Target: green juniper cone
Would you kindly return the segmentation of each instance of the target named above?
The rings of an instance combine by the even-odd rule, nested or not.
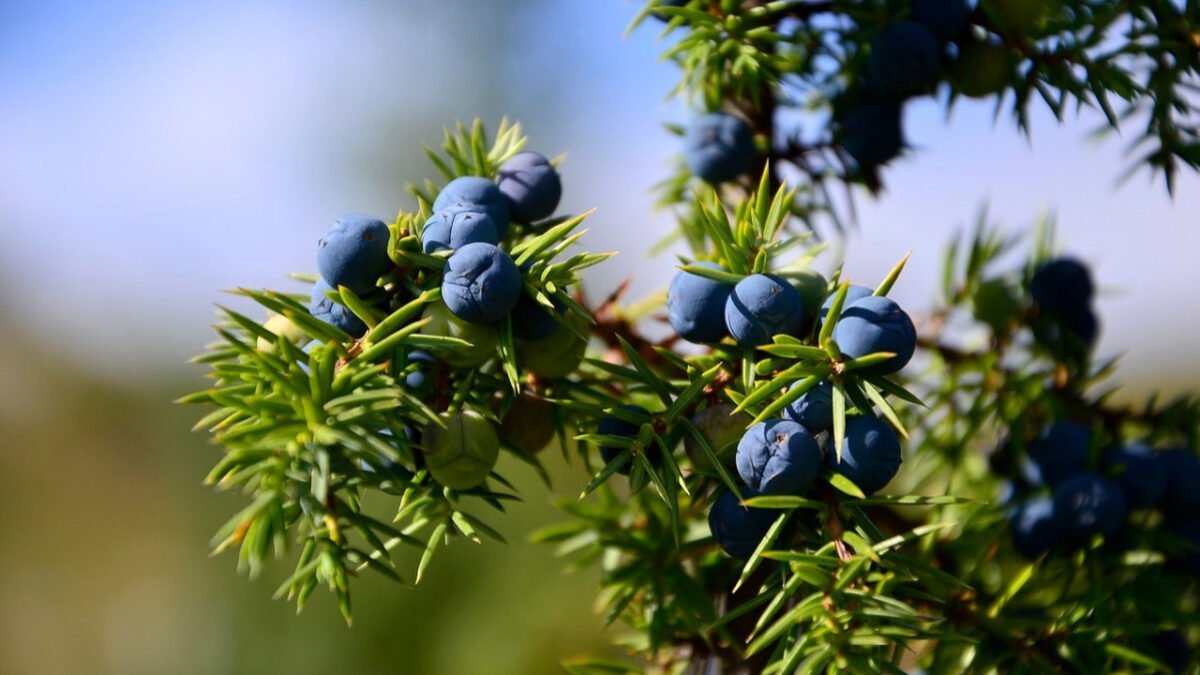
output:
[[[962,45],[951,70],[951,79],[957,91],[966,96],[974,98],[984,98],[996,94],[1004,89],[1012,78],[1014,73],[1013,67],[1015,62],[1011,48],[1007,45],[987,42],[970,42]]]
[[[587,347],[587,340],[575,331],[586,331],[586,323],[582,319],[571,318],[568,324],[561,324],[548,336],[532,340],[518,340],[517,345],[518,361],[528,370],[540,377],[548,379],[560,378],[574,371],[582,361]]]
[[[421,334],[446,336],[463,340],[468,344],[456,344],[433,349],[432,353],[440,360],[454,367],[468,368],[481,365],[493,357],[499,341],[496,325],[484,323],[471,323],[458,318],[442,301],[438,300],[426,306],[421,319],[429,321],[420,329]]]
[[[222,307],[217,342],[196,360],[211,367],[209,387],[182,400],[208,406],[197,427],[211,433],[223,452],[207,479],[219,489],[244,491],[248,500],[213,537],[216,550],[238,549],[239,565],[257,576],[272,557],[291,559],[277,591],[302,607],[319,586],[330,590],[348,621],[353,577],[370,570],[398,581],[420,581],[445,545],[503,538],[505,502],[544,494],[518,494],[504,473],[532,470],[558,495],[565,520],[533,533],[578,566],[600,566],[598,602],[627,659],[577,657],[563,663],[568,672],[743,673],[1195,672],[1200,629],[1199,398],[1189,395],[1118,408],[1109,397],[1114,363],[1094,353],[1100,329],[1089,266],[1057,250],[1048,221],[1032,236],[1009,235],[986,217],[942,253],[939,296],[933,308],[893,302],[908,256],[881,278],[865,278],[829,258],[854,216],[853,201],[880,195],[897,157],[919,163],[923,151],[904,147],[903,109],[914,96],[948,108],[960,96],[983,97],[1027,132],[1031,110],[1045,104],[1057,118],[1085,105],[1136,134],[1140,160],[1173,191],[1178,171],[1200,166],[1195,104],[1200,5],[1164,0],[1127,3],[1010,0],[956,1],[662,0],[644,3],[633,24],[664,32],[689,120],[708,120],[721,134],[681,124],[677,169],[657,186],[659,204],[678,220],[655,247],[679,255],[674,289],[637,302],[603,287],[586,303],[579,276],[611,255],[587,252],[581,224],[589,215],[556,215],[561,191],[576,191],[514,125],[503,122],[490,138],[481,122],[447,130],[439,150],[428,152],[437,174],[408,187],[413,199],[392,222],[350,215],[325,237],[312,289],[236,291],[271,314],[267,322]],[[566,494],[549,480],[548,461],[564,461],[587,479],[582,494]],[[915,238],[913,260],[931,266],[940,251]],[[397,546],[419,552],[415,571],[396,565]]]
[[[475,411],[455,413],[441,413],[438,421],[427,424],[421,436],[421,443],[426,465],[432,477],[440,483],[452,489],[466,489],[480,485],[492,470],[498,457],[499,439],[491,422]]]
[[[291,320],[284,316],[276,314],[269,317],[262,327],[271,333],[275,337],[259,337],[256,344],[260,352],[269,351],[276,340],[281,338],[288,341],[297,346],[304,346],[309,340],[308,336],[303,333]]]

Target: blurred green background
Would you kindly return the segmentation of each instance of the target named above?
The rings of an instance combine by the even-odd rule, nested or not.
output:
[[[240,506],[240,494],[215,494],[199,482],[218,452],[200,436],[186,434],[197,410],[172,405],[169,398],[196,386],[196,372],[122,383],[88,376],[32,340],[11,337],[11,324],[4,322],[0,348],[0,371],[23,382],[20,390],[6,385],[0,397],[0,427],[4,432],[0,534],[0,588],[3,629],[0,633],[0,673],[263,673],[394,672],[417,673],[560,672],[556,663],[565,656],[603,647],[602,627],[590,605],[591,574],[563,576],[559,562],[523,538],[532,528],[555,518],[543,485],[526,470],[510,465],[506,472],[531,499],[511,507],[507,517],[490,516],[511,541],[510,546],[461,544],[444,549],[419,590],[398,586],[371,574],[355,587],[355,627],[349,630],[324,592],[297,618],[290,603],[270,600],[271,592],[287,573],[281,565],[253,583],[234,573],[236,556],[207,557],[206,544],[215,527]],[[411,580],[416,561],[411,554],[401,556],[401,573]],[[559,471],[559,486],[576,494],[582,486]]]
[[[0,515],[0,673],[551,673],[563,657],[604,649],[616,628],[604,629],[593,608],[594,574],[565,576],[550,551],[525,543],[529,531],[556,518],[552,496],[524,466],[510,469],[528,500],[492,522],[510,539],[510,546],[458,544],[442,551],[426,582],[417,590],[367,578],[355,588],[355,626],[349,630],[323,595],[301,615],[269,597],[286,570],[277,567],[255,583],[235,574],[234,556],[208,557],[208,537],[243,501],[200,484],[219,451],[188,429],[201,412],[170,401],[203,385],[202,370],[185,363],[209,337],[212,302],[231,302],[219,289],[242,285],[297,289],[284,275],[313,269],[314,242],[341,212],[359,210],[389,217],[407,201],[402,184],[435,175],[422,156],[421,143],[437,144],[443,125],[480,116],[493,124],[506,114],[523,122],[536,148],[552,155],[566,150],[564,211],[598,207],[585,242],[590,249],[623,251],[585,281],[594,298],[633,275],[635,297],[662,289],[675,261],[668,254],[648,261],[643,251],[669,227],[670,214],[652,214],[650,189],[675,160],[676,144],[660,124],[687,120],[682,104],[662,102],[677,73],[655,59],[663,47],[652,27],[621,37],[637,6],[620,0],[472,0],[377,2],[74,2],[0,2]],[[983,199],[1008,229],[1022,227],[1048,205],[1057,209],[1066,246],[1094,264],[1103,290],[1101,355],[1128,352],[1119,373],[1131,394],[1154,386],[1175,392],[1195,380],[1195,251],[1200,250],[1200,182],[1185,175],[1173,203],[1158,184],[1111,188],[1125,162],[1118,144],[1090,146],[1083,139],[1100,121],[1088,113],[1061,129],[1046,114],[1035,115],[1032,143],[1025,143],[982,102],[959,105],[949,123],[934,101],[917,101],[907,111],[906,132],[917,152],[890,169],[884,199],[859,203],[860,226],[848,238],[847,271],[854,279],[878,279],[909,249],[915,254],[895,294],[907,307],[927,306],[949,234],[970,222]],[[554,460],[556,493],[573,496],[584,482],[577,469]]]

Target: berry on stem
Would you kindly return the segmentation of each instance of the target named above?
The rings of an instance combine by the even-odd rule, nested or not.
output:
[[[495,183],[485,178],[473,176],[463,176],[450,181],[437,196],[432,206],[433,212],[437,213],[455,204],[462,204],[476,207],[486,213],[491,219],[496,227],[498,236],[502,240],[506,237],[509,229],[510,215],[507,200]]]
[[[1091,446],[1091,430],[1085,426],[1069,421],[1061,421],[1053,424],[1029,445],[1027,456],[1028,462],[1021,468],[1029,484],[1054,487],[1085,469]]]
[[[958,55],[950,70],[951,79],[959,93],[972,98],[984,98],[1000,92],[1006,87],[1012,78],[1016,61],[1010,48],[1004,45],[989,42],[971,41],[960,46]]]
[[[777,517],[777,512],[765,509],[748,508],[742,505],[732,492],[723,492],[713,503],[710,509],[708,518],[710,530],[715,540],[728,555],[739,560],[746,560],[751,557]]]
[[[926,26],[912,20],[900,20],[888,26],[871,41],[871,50],[868,62],[868,81],[873,90],[887,98],[899,100],[930,90],[937,78],[940,50],[937,38]]]
[[[498,188],[507,200],[511,217],[518,222],[529,224],[547,218],[553,214],[558,205],[562,195],[562,185],[558,174],[545,156],[535,152],[525,151],[517,154],[500,167],[497,182]]]
[[[822,465],[822,452],[813,436],[800,424],[787,420],[771,420],[755,425],[746,431],[737,447],[736,462],[738,472],[746,486],[755,494],[803,496],[813,487]]]
[[[273,314],[264,322],[263,327],[278,337],[286,340],[299,347],[305,346],[311,339],[297,327],[288,317],[278,314]],[[269,351],[273,348],[276,341],[258,337],[256,344],[259,351]]]
[[[323,279],[319,279],[314,285],[311,296],[310,313],[315,317],[345,332],[355,338],[361,337],[366,333],[367,327],[363,321],[346,307],[330,298],[327,293],[334,290]]]
[[[846,418],[845,435],[841,449],[841,462],[834,451],[826,454],[826,464],[847,478],[869,496],[887,485],[898,471],[902,460],[899,440],[892,428],[877,418],[866,416],[855,416]]]
[[[810,268],[805,268],[800,270],[789,272],[786,277],[800,295],[806,312],[806,318],[805,325],[809,324],[809,319],[822,307],[828,296],[828,280],[819,272]]]
[[[1059,527],[1054,510],[1054,500],[1046,496],[1033,499],[1018,506],[1009,518],[1010,532],[1014,547],[1020,555],[1028,559],[1034,559],[1048,551],[1057,543],[1059,536]]]
[[[792,420],[804,426],[810,433],[815,434],[833,429],[833,422],[832,383],[827,380],[821,382],[794,401],[785,410],[785,414]]]
[[[1167,484],[1163,506],[1168,515],[1184,518],[1196,518],[1200,511],[1200,459],[1192,449],[1181,448],[1161,451],[1158,455],[1166,470]]]
[[[960,36],[967,28],[971,11],[971,7],[966,0],[913,0],[912,6],[911,19],[929,29],[939,41],[946,42],[952,40]]]
[[[838,119],[838,139],[841,146],[860,168],[869,169],[884,165],[899,155],[904,146],[902,127],[902,107],[898,102],[865,99]]]
[[[902,369],[911,359],[915,352],[917,339],[915,327],[910,317],[893,301],[885,297],[872,295],[845,306],[833,332],[833,337],[843,354],[848,358],[858,358],[881,352],[893,352],[895,356],[883,362],[864,368],[860,372],[883,375],[894,373]]]
[[[980,5],[989,18],[999,26],[1007,30],[1022,34],[1030,34],[1036,32],[1046,20],[1049,8],[1058,0],[981,0]]]
[[[510,256],[500,248],[486,243],[472,243],[459,248],[448,259],[442,283],[442,297],[446,304],[455,315],[466,321],[474,323],[493,323],[505,317],[515,306],[521,292],[520,272]]]
[[[1122,527],[1127,507],[1123,494],[1116,483],[1097,474],[1083,473],[1071,477],[1055,488],[1053,495],[1055,516],[1063,536],[1074,544],[1082,543],[1096,534],[1107,535],[1115,534]]]
[[[667,304],[669,321],[673,329],[685,340],[695,343],[718,342],[728,334],[725,323],[725,306],[733,287],[728,284],[680,270],[673,277],[667,292]],[[704,261],[693,264],[709,269],[725,271],[719,264]]]
[[[382,221],[366,215],[353,213],[341,216],[319,242],[317,256],[317,266],[321,276],[331,288],[345,286],[357,294],[362,295],[374,289],[379,279],[388,269],[391,263],[387,251],[389,233],[387,225]]]
[[[727,330],[740,345],[753,347],[770,343],[774,334],[794,334],[801,325],[804,315],[803,301],[797,291],[783,279],[774,275],[754,274],[743,279],[733,288],[725,304],[724,316]]]
[[[847,289],[843,303],[842,310],[844,312],[846,308],[859,300],[873,295],[874,289],[864,286],[852,284]],[[820,308],[819,314],[819,318],[823,321],[831,308],[837,293],[830,293],[825,299]]]
[[[1167,475],[1166,468],[1152,449],[1143,444],[1137,443],[1110,449],[1105,456],[1105,468],[1122,489],[1128,505],[1132,508],[1153,507],[1158,505],[1165,496],[1167,488]]]
[[[558,330],[560,324],[546,307],[541,304],[529,293],[522,292],[519,297],[511,313],[512,330],[516,338],[524,340],[539,340],[547,337]]]
[[[436,213],[426,222],[422,231],[422,250],[427,254],[447,249],[456,250],[468,244],[480,242],[494,245],[498,244],[500,240],[497,228],[491,217],[474,205],[458,203],[451,205]]]
[[[408,390],[419,397],[423,397],[428,394],[432,386],[430,375],[434,360],[434,356],[430,352],[422,350],[415,350],[408,353],[407,362],[410,369],[405,378],[405,385]]]
[[[1034,272],[1030,284],[1030,294],[1034,302],[1043,313],[1058,317],[1069,317],[1077,315],[1090,306],[1094,293],[1094,284],[1089,270],[1083,263],[1073,258],[1063,257],[1044,263]]]
[[[740,118],[729,114],[717,112],[700,116],[693,121],[684,138],[686,163],[692,173],[709,183],[716,184],[733,180],[747,173],[752,169],[756,153],[753,130]]]

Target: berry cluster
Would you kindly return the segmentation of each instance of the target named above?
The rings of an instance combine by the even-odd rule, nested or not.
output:
[[[349,621],[350,578],[368,568],[398,581],[392,549],[401,545],[424,548],[415,576],[419,582],[436,550],[454,538],[504,540],[495,528],[467,509],[474,503],[504,513],[504,501],[520,497],[497,461],[502,450],[550,481],[539,454],[557,437],[568,452],[568,436],[612,407],[611,385],[602,368],[584,366],[584,355],[598,319],[581,303],[580,272],[614,255],[577,250],[588,214],[556,216],[563,188],[553,161],[528,150],[520,126],[502,120],[493,139],[478,120],[446,130],[440,150],[425,150],[443,180],[405,186],[417,204],[390,222],[358,214],[345,215],[319,240],[316,284],[309,295],[242,288],[235,291],[270,312],[264,323],[222,306],[216,341],[197,360],[211,366],[211,385],[181,400],[215,407],[199,422],[225,450],[206,480],[222,489],[245,488],[255,499],[218,530],[216,549],[238,548],[241,561],[254,576],[291,536],[304,545],[282,590],[302,608],[316,587],[326,585]],[[398,498],[395,518],[385,522],[365,513],[363,496],[369,493]]]
[[[891,22],[870,40],[864,65],[858,81],[834,103],[835,136],[844,150],[862,170],[870,170],[888,163],[903,150],[902,111],[904,102],[913,97],[932,93],[944,70],[949,71],[958,91],[971,96],[986,96],[998,92],[1009,79],[1012,67],[1006,48],[987,40],[980,40],[969,30],[971,11],[966,0],[913,0],[909,17]]]
[[[759,496],[807,496],[814,487],[823,467],[845,476],[867,494],[872,494],[886,486],[897,473],[902,460],[899,439],[891,427],[877,418],[867,415],[847,417],[840,462],[831,448],[828,430],[818,431],[790,419],[772,420],[754,425],[742,437],[737,445],[735,465],[741,482],[739,489],[744,498]],[[749,559],[775,519],[773,511],[743,506],[732,492],[724,492],[714,503],[709,513],[709,525],[715,539],[731,557]]]
[[[686,131],[684,139],[684,158],[690,172],[713,185],[736,179],[747,174],[753,169],[757,154],[753,130],[743,119],[731,114],[720,112],[712,112],[696,118]]]
[[[783,409],[783,419],[769,419],[747,427],[747,418],[728,403],[714,403],[696,412],[690,421],[707,442],[723,469],[735,471],[742,497],[781,495],[803,497],[810,493],[824,468],[845,477],[867,495],[884,488],[900,469],[901,449],[895,430],[866,410],[847,417],[840,449],[833,449],[833,382],[825,380],[813,385]],[[837,294],[829,294],[825,279],[812,271],[794,275],[796,282],[771,274],[750,274],[733,283],[684,269],[676,274],[667,291],[668,321],[680,337],[693,343],[718,344],[730,337],[737,346],[751,350],[769,344],[780,335],[811,341],[824,325]],[[830,335],[845,360],[876,356],[858,372],[864,375],[890,375],[906,366],[916,350],[916,330],[910,318],[896,303],[866,287],[847,285],[842,295],[842,308]],[[710,530],[725,551],[736,558],[749,558],[775,519],[772,511],[745,507],[733,492],[723,492],[712,504],[709,514]],[[611,416],[599,422],[598,434],[633,438],[641,432],[641,425]],[[719,472],[710,459],[690,440],[684,445],[695,471],[711,476]],[[690,267],[727,275],[725,267],[714,262],[698,262]],[[624,410],[649,422],[653,418],[645,409],[630,406]],[[602,458],[609,463],[621,450],[616,447],[601,447]]]
[[[730,335],[738,345],[752,348],[770,343],[775,335],[809,336],[826,317],[834,296],[827,295],[825,279],[815,272],[800,276],[796,283],[772,274],[750,274],[733,285],[681,269],[672,280],[667,293],[668,320],[680,338],[698,344],[715,343]],[[883,375],[899,372],[908,362],[916,350],[916,331],[911,319],[895,302],[863,286],[852,285],[847,288],[843,309],[832,335],[842,354],[851,359],[888,351],[894,356],[865,368],[869,373]],[[699,262],[694,266],[725,273],[721,265],[711,262]]]
[[[1030,104],[1043,100],[1058,117],[1071,102],[1101,109],[1109,121],[1143,118],[1152,147],[1137,161],[1163,173],[1170,191],[1177,166],[1198,165],[1185,122],[1194,63],[1176,56],[1194,43],[1195,3],[1110,3],[976,0],[893,0],[871,3],[788,0],[651,0],[638,19],[658,15],[676,35],[664,55],[682,68],[677,93],[706,114],[684,131],[684,166],[661,185],[660,205],[676,208],[680,227],[663,242],[686,242],[689,259],[667,293],[671,335],[659,340],[638,330],[660,299],[624,305],[620,288],[592,311],[579,304],[578,272],[607,256],[567,252],[584,217],[549,220],[562,193],[554,167],[505,124],[490,148],[481,124],[446,135],[444,159],[429,151],[447,186],[409,186],[420,207],[392,223],[347,215],[321,243],[320,282],[308,309],[292,294],[240,289],[276,315],[264,325],[222,307],[221,341],[200,358],[212,366],[213,385],[185,400],[215,406],[200,422],[226,450],[207,480],[254,497],[217,532],[216,549],[236,548],[251,575],[294,534],[300,543],[295,570],[278,590],[302,607],[315,587],[327,585],[348,620],[350,578],[371,569],[395,579],[393,547],[419,548],[418,583],[436,551],[454,539],[504,538],[467,508],[503,508],[519,491],[494,466],[502,448],[550,479],[536,454],[558,433],[564,451],[605,460],[578,499],[562,502],[572,519],[535,536],[585,564],[598,563],[607,619],[625,619],[638,635],[626,644],[663,672],[899,672],[1091,672],[1153,668],[1151,647],[1179,671],[1195,632],[1196,586],[1170,569],[1200,568],[1192,487],[1200,475],[1195,452],[1147,448],[1195,442],[1200,399],[1125,411],[1086,393],[1112,366],[1090,361],[1098,326],[1087,269],[1066,259],[991,279],[985,267],[1010,250],[1012,239],[981,226],[969,246],[952,245],[944,263],[942,308],[929,316],[921,340],[933,377],[898,378],[918,344],[912,320],[887,296],[904,262],[874,289],[829,281],[805,268],[826,244],[810,240],[824,222],[843,230],[841,187],[881,188],[879,170],[904,150],[901,116],[906,101],[941,90],[947,110],[957,95],[1009,97],[1018,126],[1027,129]],[[991,329],[985,344],[953,333],[966,301]],[[1001,477],[1019,479],[1011,529],[994,526],[1010,515],[990,498]],[[398,498],[392,523],[376,520],[363,506],[387,494]],[[1001,428],[1014,439],[985,463],[979,455]],[[581,361],[589,334],[606,347],[603,357]],[[1013,578],[1019,551],[1040,557]],[[1166,559],[1164,583],[1146,570]],[[790,264],[775,258],[804,249]]]
[[[1061,257],[1047,262],[1039,266],[1031,278],[1029,290],[1037,314],[1033,322],[1034,335],[1045,345],[1063,356],[1077,355],[1086,352],[1095,343],[1099,330],[1099,321],[1093,308],[1094,286],[1089,269],[1078,260],[1068,257]]]
[[[518,267],[509,251],[518,239],[516,230],[538,233],[558,206],[562,192],[561,180],[551,163],[540,153],[520,151],[501,165],[495,181],[482,176],[460,176],[450,181],[434,198],[432,212],[420,232],[420,250],[435,260],[445,260],[440,276],[440,299],[424,306],[419,334],[460,339],[452,346],[407,352],[406,389],[421,400],[433,394],[437,362],[454,369],[478,368],[496,356],[501,339],[501,322],[506,320],[514,336],[518,361],[527,372],[546,379],[559,378],[577,369],[587,344],[573,318],[557,316],[537,301],[535,285],[527,293],[521,276],[531,266]],[[499,436],[493,422],[476,410],[442,411],[419,432],[406,426],[406,435],[424,451],[414,458],[443,486],[461,490],[479,485],[491,472],[497,460],[501,439],[524,452],[534,453],[548,445],[555,431],[544,401],[518,395],[508,407]],[[321,277],[312,291],[311,314],[357,339],[367,334],[367,324],[343,302],[342,288],[372,308],[384,309],[399,297],[409,299],[402,286],[387,279],[394,266],[389,254],[389,228],[383,221],[355,213],[340,218],[319,243],[317,262]]]
[[[1159,511],[1166,532],[1183,540],[1182,553],[1173,560],[1179,569],[1200,574],[1200,554],[1193,550],[1200,546],[1200,495],[1194,488],[1200,478],[1200,458],[1192,449],[1176,448],[1156,450],[1143,443],[1116,444],[1099,450],[1094,447],[1096,434],[1088,427],[1072,421],[1060,421],[1049,426],[1028,445],[1021,475],[1012,492],[1024,493],[1010,511],[1011,538],[1017,551],[1027,558],[1035,558],[1056,548],[1070,549],[1088,545],[1095,535],[1118,539],[1129,518],[1142,511]]]
[[[870,173],[897,157],[904,148],[902,117],[904,102],[914,97],[932,94],[940,80],[949,82],[957,94],[978,98],[996,95],[1008,85],[1016,69],[1017,55],[1007,43],[1006,36],[1027,34],[1036,29],[1045,12],[1038,3],[1025,0],[983,0],[977,17],[966,0],[912,0],[908,10],[876,31],[857,57],[849,83],[833,100],[832,128],[834,141],[863,173]],[[684,133],[685,161],[691,173],[714,185],[742,177],[753,169],[757,153],[754,130],[742,117],[719,111],[698,116]],[[682,7],[688,2],[660,2],[659,7]],[[667,19],[659,9],[651,15]],[[975,31],[972,25],[986,24]]]
[[[389,229],[383,221],[363,214],[347,214],[338,219],[318,244],[317,261],[320,278],[313,288],[310,310],[312,315],[355,337],[361,337],[366,331],[367,325],[341,302],[335,290],[343,286],[359,296],[365,296],[377,301],[382,300],[382,294],[376,294],[377,282],[391,267],[388,251]]]
[[[1097,534],[1121,547],[1129,543],[1125,526],[1162,523],[1161,530],[1182,541],[1183,547],[1166,546],[1181,553],[1172,559],[1176,568],[1200,573],[1200,553],[1190,553],[1187,545],[1200,546],[1200,499],[1193,487],[1200,478],[1200,459],[1193,450],[1178,448],[1156,450],[1142,442],[1122,442],[1119,430],[1099,431],[1090,425],[1090,416],[1082,411],[1073,419],[1063,419],[1044,427],[1033,439],[1012,438],[1002,449],[1024,448],[1024,453],[1012,463],[1008,452],[997,452],[992,461],[1001,475],[1014,475],[1004,486],[1002,501],[1008,504],[1010,532],[1015,550],[1031,560],[1053,550],[1070,550],[1088,546]],[[1086,363],[1098,333],[1099,322],[1093,307],[1095,288],[1089,269],[1074,257],[1058,257],[1036,265],[1027,285],[1032,305],[1024,308],[1007,283],[1000,278],[980,283],[973,296],[974,315],[1004,335],[1015,317],[1021,317],[1031,327],[1036,343],[1057,360],[1077,368]]]

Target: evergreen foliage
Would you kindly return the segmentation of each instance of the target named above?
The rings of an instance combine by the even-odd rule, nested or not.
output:
[[[496,539],[506,503],[522,497],[494,467],[497,445],[545,478],[546,445],[555,436],[563,458],[591,478],[582,494],[560,497],[565,520],[533,534],[576,567],[601,567],[600,607],[636,663],[584,657],[563,663],[569,672],[757,673],[828,672],[1184,672],[1200,636],[1197,511],[1199,398],[1152,399],[1136,410],[1110,404],[1113,361],[1092,353],[1098,329],[1087,266],[1056,252],[1051,222],[1027,237],[1005,237],[987,217],[945,249],[940,296],[933,308],[903,308],[885,297],[900,279],[907,257],[882,279],[852,279],[839,267],[829,280],[812,269],[823,229],[845,230],[852,218],[830,195],[835,186],[881,190],[888,162],[903,151],[901,111],[907,97],[932,94],[949,109],[960,95],[991,98],[1027,133],[1031,106],[1047,105],[1060,121],[1078,106],[1099,109],[1112,129],[1138,126],[1133,165],[1161,174],[1169,191],[1180,169],[1200,166],[1193,90],[1200,61],[1200,3],[1165,0],[1016,2],[945,3],[898,0],[693,0],[648,3],[633,24],[656,18],[681,76],[676,89],[712,134],[679,132],[687,160],[655,189],[679,223],[657,246],[685,245],[668,304],[623,304],[623,290],[590,307],[579,289],[580,272],[611,256],[580,251],[587,215],[550,215],[563,189],[550,159],[527,152],[521,127],[502,122],[492,140],[481,122],[447,131],[440,151],[428,151],[439,178],[409,186],[417,206],[387,222],[387,262],[372,283],[338,286],[318,278],[311,310],[306,295],[238,288],[271,315],[265,320],[222,308],[217,341],[197,360],[210,366],[211,386],[182,400],[211,408],[198,423],[224,450],[207,481],[247,495],[247,502],[214,536],[215,550],[237,549],[239,565],[256,576],[274,556],[295,561],[277,592],[302,606],[318,586],[329,588],[349,622],[352,577],[370,570],[403,583],[418,582],[445,544]],[[446,296],[445,278],[459,273],[449,246],[482,247],[505,264],[503,300],[494,299],[496,285],[450,284],[471,302]],[[452,233],[462,212],[492,221],[485,240]],[[776,113],[789,106],[810,112],[813,128],[781,129]],[[363,509],[367,494],[389,495],[395,514],[388,523]],[[400,545],[422,552],[415,570],[396,569],[391,552]],[[655,320],[684,333],[655,341],[643,331]]]

